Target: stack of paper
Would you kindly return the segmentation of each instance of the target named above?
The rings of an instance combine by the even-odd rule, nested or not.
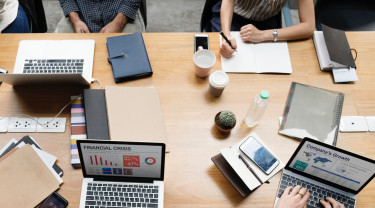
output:
[[[62,174],[62,170],[55,164],[57,157],[43,151],[32,137],[27,136],[18,141],[13,139],[4,147],[0,151],[0,182],[0,195],[2,196],[2,200],[0,200],[0,207],[4,208],[11,207],[35,207],[52,193],[57,190],[63,181],[60,176]]]

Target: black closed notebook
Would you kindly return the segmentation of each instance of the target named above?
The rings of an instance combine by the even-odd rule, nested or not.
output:
[[[153,72],[150,64],[146,48],[144,42],[143,38],[142,33],[133,33],[135,34],[121,35],[123,36],[108,37],[107,40],[108,60],[112,67],[112,70],[115,82],[118,83],[125,81],[151,76]]]
[[[98,140],[108,140],[110,139],[109,135],[108,122],[106,105],[105,96],[105,91],[100,89],[84,89],[84,107],[85,111],[86,129],[87,139]]]

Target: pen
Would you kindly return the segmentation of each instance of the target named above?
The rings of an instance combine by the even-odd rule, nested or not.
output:
[[[246,166],[257,179],[262,185],[263,183],[262,181],[259,177],[255,172],[246,161],[240,154],[239,157],[242,161],[243,161]],[[269,181],[264,182],[266,183]]]
[[[81,28],[80,32],[81,30],[81,33],[85,33],[85,31]]]
[[[233,48],[231,43],[222,31],[221,30],[220,34],[229,45],[233,50],[235,48]]]

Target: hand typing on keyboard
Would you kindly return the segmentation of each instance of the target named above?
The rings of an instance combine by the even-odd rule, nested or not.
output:
[[[341,203],[338,202],[332,198],[328,197],[326,197],[326,200],[329,202],[323,201],[325,200],[320,200],[320,202],[324,207],[325,208],[345,208],[345,206]]]
[[[277,208],[303,208],[316,207],[317,204],[313,205],[309,203],[310,194],[307,190],[307,189],[302,187],[298,185],[294,187],[295,188],[288,186],[290,187],[285,188],[285,189],[279,200],[277,204]],[[327,202],[323,200],[320,200],[320,202],[324,207],[325,208],[345,208],[345,206],[337,201],[330,197],[326,197]]]

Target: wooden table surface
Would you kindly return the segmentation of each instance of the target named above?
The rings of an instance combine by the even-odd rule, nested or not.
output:
[[[291,75],[269,74],[229,74],[230,82],[221,97],[215,98],[208,93],[208,79],[197,78],[194,73],[193,55],[194,33],[144,33],[144,39],[154,73],[152,77],[118,84],[114,83],[110,65],[107,61],[106,37],[120,34],[20,34],[0,35],[0,67],[13,71],[19,41],[25,39],[92,39],[96,40],[93,70],[93,77],[100,80],[104,86],[112,85],[121,86],[155,86],[159,92],[171,152],[166,155],[165,178],[165,207],[272,207],[273,205],[281,173],[277,174],[270,180],[270,184],[264,184],[247,197],[243,199],[211,161],[211,157],[219,153],[219,149],[233,145],[252,132],[256,132],[270,147],[281,160],[286,163],[298,145],[300,141],[278,134],[279,125],[278,119],[283,113],[288,92],[292,81],[345,93],[345,98],[342,116],[375,116],[375,33],[367,32],[352,32],[347,34],[350,46],[358,51],[357,66],[358,82],[347,84],[334,84],[331,74],[320,71],[312,39],[288,43],[293,70]],[[80,94],[83,90],[70,87],[31,87],[15,88],[4,83],[0,87],[0,97],[1,101],[0,116],[15,116],[22,113],[37,117],[53,116],[70,100],[70,96]],[[70,125],[67,125],[65,133],[29,133],[46,151],[58,157],[58,165],[64,170],[63,183],[59,191],[69,202],[69,207],[78,207],[80,198],[82,175],[81,169],[73,169],[70,163]],[[375,133],[365,132],[363,133],[339,133],[337,146],[375,160]],[[260,124],[253,128],[248,128],[243,122],[243,118],[254,96],[264,89],[269,90],[271,103],[262,119]],[[237,116],[237,124],[229,136],[223,136],[216,131],[213,124],[215,114],[222,110],[232,110]],[[358,195],[357,207],[375,207],[375,179]],[[218,33],[209,34],[210,48],[216,55],[217,61],[212,70],[221,70]],[[28,133],[0,133],[0,146],[4,145],[12,138],[20,139]],[[61,116],[67,117],[67,123],[70,124],[70,108],[64,110]],[[99,88],[98,84],[93,83],[91,89]]]

